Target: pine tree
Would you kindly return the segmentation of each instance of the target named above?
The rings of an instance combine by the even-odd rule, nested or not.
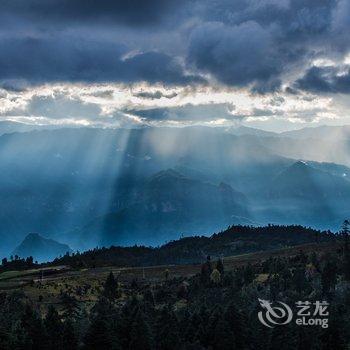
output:
[[[115,308],[113,304],[106,298],[102,296],[97,302],[91,311],[91,321],[90,326],[85,337],[84,341],[86,349],[107,349],[111,348],[112,349],[119,348],[119,343],[116,338],[116,333],[115,326],[117,317]]]
[[[24,349],[43,350],[47,347],[47,338],[46,333],[41,320],[37,314],[29,304],[26,304],[24,312],[21,321],[21,325],[25,332]]]
[[[161,311],[156,322],[156,333],[155,340],[157,349],[162,350],[168,350],[177,349],[181,347],[179,342],[180,338],[178,329],[179,329],[178,322],[174,313],[169,306],[165,306]]]
[[[228,326],[231,330],[234,335],[236,347],[241,350],[246,349],[249,340],[248,327],[246,316],[244,315],[242,311],[238,310],[234,302],[231,302],[227,307],[225,311],[224,316]]]
[[[123,349],[128,349],[131,338],[131,328],[135,318],[135,316],[140,308],[139,301],[134,295],[130,300],[128,300],[121,310],[118,321],[117,330],[117,336],[120,344]]]
[[[0,349],[22,350],[25,349],[26,343],[27,337],[28,339],[28,335],[24,328],[22,327],[21,322],[17,321],[16,321],[11,329],[11,330],[8,334],[5,329],[0,328]]]
[[[170,272],[169,269],[165,269],[164,273],[165,281],[168,281],[169,280],[169,276]]]
[[[349,240],[350,230],[349,225],[350,227],[350,222],[346,219],[343,224],[341,234],[342,232],[343,240],[343,268],[344,276],[347,281],[350,281],[350,253]]]
[[[307,292],[308,290],[309,285],[306,278],[305,271],[303,268],[297,268],[294,272],[293,274],[292,281],[295,289],[298,293]]]
[[[297,349],[296,344],[297,346],[297,337],[295,329],[290,326],[292,325],[287,325],[289,326],[281,327],[275,327],[272,331],[272,335],[271,339],[270,350],[282,350],[280,349],[289,350],[293,350]]]
[[[61,300],[63,308],[63,316],[66,320],[68,318],[73,319],[77,318],[79,314],[80,310],[80,308],[78,302],[75,297],[70,295],[66,293],[64,293],[61,298]]]
[[[218,323],[221,318],[222,312],[222,310],[220,306],[218,306],[212,311],[208,320],[205,326],[205,332],[206,336],[203,340],[203,345],[207,346],[214,346],[215,344],[216,336],[215,334],[217,326]]]
[[[216,285],[220,284],[221,280],[221,276],[219,271],[216,269],[214,269],[210,275],[210,278],[211,282],[215,284]]]
[[[64,350],[77,350],[78,348],[78,338],[75,329],[73,321],[69,319],[65,320],[65,321],[63,325],[62,345]]]
[[[344,245],[344,251],[350,248],[348,246],[349,244],[350,226],[350,224],[349,220],[344,220],[342,227],[341,233],[343,237]]]
[[[202,320],[198,313],[197,312],[193,312],[189,317],[189,318],[185,332],[185,338],[189,343],[193,343],[200,339],[199,336],[198,331],[202,324]]]
[[[48,342],[50,350],[58,350],[62,348],[62,344],[63,326],[57,310],[51,305],[48,310],[47,314],[44,320],[44,325],[48,338]]]
[[[207,284],[209,282],[211,273],[212,273],[213,269],[212,270],[211,260],[210,256],[207,256],[207,260],[203,265],[202,263],[201,270],[201,280],[203,284]]]
[[[244,269],[243,277],[244,279],[245,284],[249,284],[253,281],[255,277],[255,273],[253,268],[251,264],[249,263]]]
[[[256,350],[268,350],[270,349],[271,333],[272,330],[259,322],[256,322],[258,323],[251,325],[250,323],[250,327],[252,327],[253,331],[250,338],[248,343],[250,346],[249,348]],[[253,314],[256,315],[256,313]],[[255,318],[254,321],[256,321]]]
[[[91,323],[87,333],[84,340],[85,348],[87,350],[108,349],[112,349],[113,341],[111,334],[111,329],[108,320],[104,319],[100,317],[96,317]]]
[[[298,335],[297,342],[298,350],[316,350],[321,349],[320,328],[318,327],[298,327]]]
[[[148,323],[147,323],[143,314],[141,310],[139,309],[136,314],[133,322],[131,326],[129,349],[132,350],[147,350],[152,349],[152,341],[151,332]]]
[[[216,264],[216,268],[220,273],[222,276],[224,273],[224,266],[223,261],[222,259],[218,259],[217,263]]]
[[[108,276],[104,285],[104,289],[102,295],[111,301],[114,301],[119,295],[118,287],[118,283],[113,274],[112,271],[111,271]]]
[[[321,274],[321,278],[322,290],[323,294],[326,294],[330,292],[330,290],[334,289],[336,284],[337,278],[337,267],[335,262],[332,258],[332,260],[327,260]]]
[[[348,349],[347,343],[348,343],[344,337],[345,333],[345,321],[343,315],[343,307],[338,309],[334,308],[333,307],[330,311],[329,327],[325,331],[321,338],[324,349],[330,349],[343,350]]]
[[[350,281],[350,249],[347,249],[345,252],[343,263],[343,269],[344,277],[349,283]]]
[[[225,318],[221,317],[218,321],[215,328],[214,333],[214,340],[212,345],[215,350],[233,350],[237,349],[241,350],[241,348],[236,348],[235,343],[236,345],[235,338],[235,337],[229,325],[225,319]]]

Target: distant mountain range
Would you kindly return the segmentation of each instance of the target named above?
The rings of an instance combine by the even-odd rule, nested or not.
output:
[[[13,256],[17,255],[21,258],[26,258],[32,255],[34,261],[43,262],[51,261],[56,258],[72,252],[72,251],[68,245],[60,243],[56,241],[51,239],[47,239],[35,233],[29,233],[25,238],[15,249],[12,253]]]
[[[348,136],[338,137],[339,128],[330,127],[328,135],[323,128],[315,128],[314,137],[295,137],[298,133],[308,135],[306,129],[292,133],[276,134],[243,127],[234,129],[201,127],[182,128],[99,129],[87,128],[75,128],[9,133],[0,136],[0,196],[0,230],[2,237],[1,254],[6,255],[23,240],[27,232],[39,232],[46,236],[68,244],[75,249],[83,249],[99,245],[124,244],[157,244],[189,234],[204,234],[223,229],[231,224],[301,224],[323,229],[337,230],[344,219],[350,216],[350,149]]]
[[[95,249],[69,256],[65,256],[55,261],[55,264],[67,265],[81,267],[82,265],[86,267],[112,266],[142,266],[157,265],[180,264],[190,264],[203,262],[209,255],[213,259],[256,252],[269,251],[271,254],[272,250],[287,248],[304,244],[317,242],[319,247],[321,247],[320,243],[326,243],[335,242],[335,236],[326,232],[317,231],[313,229],[295,225],[289,226],[281,226],[270,225],[263,227],[241,226],[231,226],[225,230],[209,236],[203,236],[185,237],[162,245],[158,247],[149,247],[139,246],[127,247],[113,246],[107,249]]]
[[[343,177],[335,175],[323,169],[316,168],[302,161],[298,161],[287,168],[275,177],[269,189],[269,196],[273,205],[271,205],[269,211],[273,208],[276,222],[290,223],[297,222],[301,224],[323,227],[328,227],[336,230],[342,216],[346,218],[349,214],[350,182]]]
[[[350,125],[346,125],[344,126],[327,126],[311,127],[280,133],[279,136],[286,137],[301,139],[327,139],[342,140],[350,138]]]
[[[9,121],[0,121],[0,135],[17,132],[27,132],[39,129],[45,129],[45,127],[33,125],[29,125],[24,123]],[[51,127],[46,127],[47,130]]]
[[[235,126],[237,127],[232,127],[226,128],[226,132],[227,132],[233,135],[240,136],[250,135],[254,136],[265,137],[271,137],[278,136],[278,134],[277,133],[263,130],[244,126]]]
[[[326,171],[315,168],[302,161],[298,161],[280,173],[274,180],[272,185],[270,194],[275,198],[286,200],[307,200],[311,201],[315,204],[327,201],[338,201],[342,202],[348,200],[350,197],[350,182],[342,177],[334,175]]]
[[[117,244],[122,245],[130,245],[139,243],[155,245],[161,244],[170,239],[178,238],[182,235],[207,234],[232,224],[248,224],[252,223],[249,219],[249,207],[247,198],[241,193],[233,189],[230,185],[223,183],[216,185],[206,182],[189,178],[171,169],[159,172],[147,179],[143,185],[138,188],[133,200],[129,200],[129,206],[125,209],[96,218],[77,232],[72,233],[71,236],[80,238],[79,246],[83,246],[87,239],[91,238],[94,244],[103,245]],[[99,241],[96,241],[95,232],[99,232]]]

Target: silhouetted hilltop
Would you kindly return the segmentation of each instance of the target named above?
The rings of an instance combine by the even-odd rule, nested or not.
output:
[[[231,226],[227,230],[214,234],[209,237],[201,236],[187,237],[177,240],[172,241],[159,247],[155,248],[141,246],[125,247],[96,248],[82,253],[77,253],[70,256],[65,256],[54,261],[55,264],[65,264],[78,267],[117,266],[135,266],[152,265],[197,263],[203,261],[208,254],[215,257],[236,255],[246,253],[271,250],[294,246],[314,242],[324,242],[334,239],[334,235],[330,232],[323,232],[300,226],[289,226],[270,225],[263,227],[239,226]]]
[[[310,200],[317,202],[328,200],[337,199],[348,198],[350,194],[350,182],[340,177],[319,169],[313,167],[302,161],[298,161],[279,174],[274,181],[271,190],[271,195],[275,198],[291,199]]]
[[[50,261],[64,254],[72,252],[72,251],[68,245],[60,243],[54,240],[45,238],[36,233],[29,233],[25,238],[20,245],[16,247],[12,254],[12,255],[16,255],[22,258],[26,258],[32,256],[34,260],[41,261]]]
[[[80,237],[81,242],[92,240],[97,244],[108,246],[112,244],[117,245],[132,245],[140,242],[145,245],[157,245],[171,239],[179,238],[181,234],[190,235],[198,233],[209,234],[228,225],[233,222],[237,224],[246,223],[249,216],[248,201],[243,194],[233,189],[230,185],[223,183],[216,185],[208,182],[190,178],[170,169],[157,173],[149,178],[138,190],[134,203],[127,208],[97,218],[89,222],[77,232],[73,232],[71,236]],[[100,241],[97,236],[95,232],[100,232]]]

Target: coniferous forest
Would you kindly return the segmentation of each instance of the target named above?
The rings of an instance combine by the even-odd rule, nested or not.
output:
[[[165,349],[281,349],[348,349],[350,341],[350,254],[348,223],[332,241],[315,243],[321,249],[305,252],[295,250],[288,255],[266,257],[234,268],[228,268],[225,258],[206,257],[194,275],[183,277],[173,276],[167,267],[162,268],[161,278],[155,279],[145,277],[119,281],[118,275],[110,271],[100,287],[93,303],[84,303],[82,297],[89,292],[87,288],[61,290],[59,303],[48,303],[40,294],[37,300],[29,298],[22,289],[0,293],[0,349],[53,349],[57,350],[76,349]],[[284,303],[291,306],[300,301],[307,301],[313,304],[319,301],[328,303],[327,327],[316,325],[298,325],[292,322],[270,328],[259,322],[258,313],[261,309],[259,299]],[[45,280],[31,281],[39,291],[45,287]]]

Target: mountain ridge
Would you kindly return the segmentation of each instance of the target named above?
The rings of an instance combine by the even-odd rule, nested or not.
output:
[[[43,262],[44,261],[50,261],[54,259],[67,253],[71,253],[72,251],[70,247],[66,244],[60,243],[52,239],[42,237],[42,236],[37,233],[29,233],[19,245],[13,250],[12,254],[13,256],[17,255],[21,258],[26,258],[32,256],[35,260]]]
[[[324,176],[325,184],[334,182],[333,191],[325,203],[332,213],[327,220],[320,222],[313,216],[305,218],[301,214],[306,209],[302,205],[294,222],[320,228],[335,229],[340,222],[349,216],[350,196],[347,190],[341,195],[350,172],[346,165],[350,152],[345,145],[329,144],[327,140],[294,140],[290,138],[270,137],[251,135],[238,136],[227,133],[224,128],[193,127],[189,128],[159,128],[117,129],[69,128],[0,135],[0,165],[3,170],[0,179],[0,193],[3,200],[0,204],[0,231],[4,232],[0,254],[7,254],[23,238],[25,232],[45,232],[48,237],[65,241],[75,248],[80,249],[71,233],[81,230],[93,221],[101,223],[88,233],[99,240],[106,224],[117,226],[117,220],[125,220],[130,226],[119,227],[124,233],[144,230],[151,234],[151,227],[156,227],[156,232],[160,232],[166,223],[173,223],[174,229],[169,237],[162,237],[163,241],[186,232],[205,233],[222,228],[222,224],[255,222],[260,224],[275,223],[286,223],[288,213],[286,203],[276,209],[277,201],[268,192],[276,176],[300,159],[306,161],[308,165],[331,174],[342,180],[330,181]],[[287,194],[285,200],[295,207],[295,201]],[[137,225],[130,221],[133,216],[144,224]],[[336,193],[341,200],[341,206],[333,199]],[[149,216],[149,226],[141,215]],[[157,216],[161,212],[162,219],[157,225]],[[171,194],[167,189],[167,185],[172,187]],[[157,237],[154,244],[162,243]],[[167,176],[162,180],[162,170]],[[189,213],[196,219],[190,221]],[[106,218],[106,223],[101,222],[102,217]],[[150,180],[155,173],[159,176]],[[83,237],[82,243],[90,237]],[[306,197],[304,205],[308,205]],[[228,210],[235,206],[236,210]]]

